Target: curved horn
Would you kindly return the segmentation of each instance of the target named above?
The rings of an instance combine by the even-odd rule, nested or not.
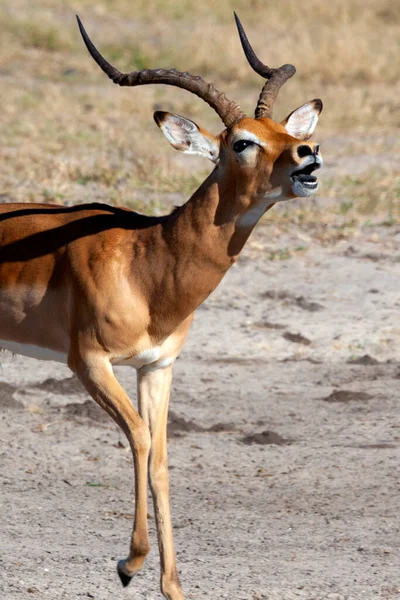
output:
[[[265,65],[258,59],[249,42],[247,36],[239,19],[236,13],[234,13],[236,23],[243,50],[248,61],[253,70],[263,77],[267,79],[267,81],[262,89],[255,112],[255,118],[267,117],[271,118],[275,101],[281,87],[287,80],[295,74],[296,70],[294,66],[289,64],[285,64],[277,69],[271,68]]]
[[[187,72],[180,72],[175,69],[166,70],[162,69],[148,70],[148,69],[127,74],[121,72],[110,64],[99,52],[91,41],[87,34],[79,17],[77,16],[78,25],[85,44],[89,52],[94,60],[113,82],[121,86],[134,86],[150,84],[161,84],[172,85],[186,90],[195,94],[209,104],[217,113],[227,128],[229,128],[246,116],[235,102],[229,101],[223,93],[219,92],[213,85],[206,82],[200,77],[191,75]]]

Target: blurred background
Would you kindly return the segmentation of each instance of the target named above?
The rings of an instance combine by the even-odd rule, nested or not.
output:
[[[372,222],[392,224],[399,220],[400,96],[399,70],[400,46],[400,12],[394,0],[308,0],[307,4],[294,0],[202,0],[75,0],[1,0],[0,71],[1,130],[0,200],[61,203],[102,201],[126,206],[150,213],[161,213],[188,198],[212,167],[201,159],[184,156],[172,150],[153,121],[152,114],[156,108],[181,113],[217,134],[223,128],[217,116],[205,103],[189,93],[162,85],[128,89],[114,86],[92,61],[79,35],[74,13],[79,13],[88,32],[102,53],[121,70],[164,67],[190,71],[212,82],[251,115],[263,82],[249,67],[243,55],[231,11],[237,10],[254,48],[265,63],[275,67],[288,62],[296,65],[297,73],[281,90],[274,116],[280,120],[299,105],[315,97],[322,97],[325,107],[314,138],[320,141],[326,165],[321,172],[321,189],[318,200],[296,201],[269,212],[269,219],[317,228],[322,220],[331,224],[329,236]]]

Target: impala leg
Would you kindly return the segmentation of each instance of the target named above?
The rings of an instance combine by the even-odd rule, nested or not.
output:
[[[128,558],[118,563],[118,571],[121,581],[124,586],[128,585],[133,575],[140,570],[150,549],[148,537],[147,512],[147,494],[148,460],[151,441],[148,427],[132,405],[131,401],[115,377],[110,362],[103,358],[89,360],[72,356],[69,361],[69,365],[93,398],[114,420],[124,432],[131,447],[134,461],[135,477],[135,515],[134,526]]]
[[[170,512],[167,449],[167,430],[168,408],[172,375],[172,367],[155,370],[138,370],[138,385],[139,409],[144,421],[149,427],[151,434],[150,468],[149,472],[151,489],[154,503],[161,565],[161,591],[168,600],[184,600],[176,565]]]

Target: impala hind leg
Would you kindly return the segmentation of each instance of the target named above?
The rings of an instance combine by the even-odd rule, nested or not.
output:
[[[167,430],[168,408],[172,375],[172,367],[155,370],[138,370],[138,385],[139,411],[144,421],[149,427],[151,434],[150,468],[149,472],[151,489],[154,503],[161,565],[161,591],[168,600],[184,600],[183,594],[176,566],[169,502],[169,492],[167,446]]]
[[[118,573],[124,587],[128,585],[133,575],[140,570],[150,549],[148,537],[147,512],[147,492],[148,460],[151,441],[148,427],[132,405],[131,401],[115,377],[110,362],[103,357],[90,360],[72,355],[69,359],[69,365],[93,398],[114,420],[125,434],[131,447],[134,461],[135,477],[135,518],[128,559],[118,562]]]

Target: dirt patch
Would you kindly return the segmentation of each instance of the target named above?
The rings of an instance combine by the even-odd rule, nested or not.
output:
[[[253,327],[257,329],[264,329],[281,330],[286,329],[286,325],[281,324],[277,323],[272,323],[268,321],[263,321],[261,322],[255,323],[254,322]]]
[[[364,402],[370,400],[373,396],[365,392],[359,392],[347,390],[335,390],[328,396],[321,399],[324,401],[330,403],[341,403],[360,402]]]
[[[238,431],[237,427],[232,423],[217,423],[207,428],[201,426],[190,420],[186,420],[182,417],[180,417],[172,411],[169,411],[168,428],[168,438],[178,437],[182,437],[185,433],[196,432],[223,433],[236,432]]]
[[[287,340],[293,343],[296,343],[305,345],[309,345],[312,343],[309,339],[302,335],[298,333],[285,332],[282,337]]]
[[[64,395],[85,394],[86,392],[82,385],[77,378],[74,376],[59,380],[51,377],[40,383],[31,386],[32,388],[37,389],[55,394]]]
[[[169,411],[167,432],[169,438],[177,437],[181,437],[184,433],[195,432],[199,432],[204,429],[192,421],[188,421],[178,415],[172,411]]]
[[[285,291],[278,290],[276,291],[267,291],[262,293],[261,296],[263,298],[267,298],[273,300],[279,300],[296,305],[306,311],[311,312],[315,312],[325,309],[322,305],[316,302],[308,300],[307,298],[302,295],[296,295],[292,293]]]
[[[237,432],[238,430],[237,426],[235,424],[231,423],[217,423],[207,428],[204,429],[205,432],[216,433],[224,433]]]
[[[252,358],[248,358],[235,356],[231,356],[229,357],[217,357],[209,359],[205,359],[209,362],[215,364],[230,364],[247,366],[251,366],[257,364],[265,364],[266,362],[265,360],[257,357]]]
[[[82,403],[69,403],[64,409],[64,415],[69,419],[86,424],[92,422],[95,424],[104,423],[111,423],[112,421],[111,417],[100,407],[96,404],[94,400],[89,399]]]
[[[0,411],[7,410],[7,409],[14,410],[23,410],[24,408],[23,404],[15,399],[13,397],[14,393],[19,390],[17,387],[12,385],[5,382],[0,382]]]
[[[398,444],[391,443],[385,442],[376,442],[378,443],[365,444],[361,444],[356,446],[350,446],[353,447],[364,449],[390,449],[399,448]]]
[[[241,442],[247,445],[257,444],[260,445],[288,445],[293,441],[284,438],[277,433],[269,430],[264,431],[259,433],[251,434],[241,438]]]
[[[299,296],[295,298],[295,304],[299,307],[306,311],[311,312],[316,312],[324,309],[324,306],[316,302],[307,300],[304,296]]]
[[[290,356],[285,358],[281,361],[282,363],[289,362],[296,362],[298,363],[303,362],[307,362],[313,364],[321,364],[324,362],[323,361],[313,357],[306,357],[298,356],[294,355],[296,356]]]
[[[350,364],[358,365],[371,366],[378,365],[379,363],[380,362],[368,354],[366,354],[361,357],[354,359],[349,359],[347,362]]]
[[[400,255],[387,254],[380,252],[365,252],[367,253],[358,252],[353,246],[349,246],[344,252],[344,256],[351,257],[359,259],[368,260],[374,262],[388,262],[395,263],[400,262]]]

